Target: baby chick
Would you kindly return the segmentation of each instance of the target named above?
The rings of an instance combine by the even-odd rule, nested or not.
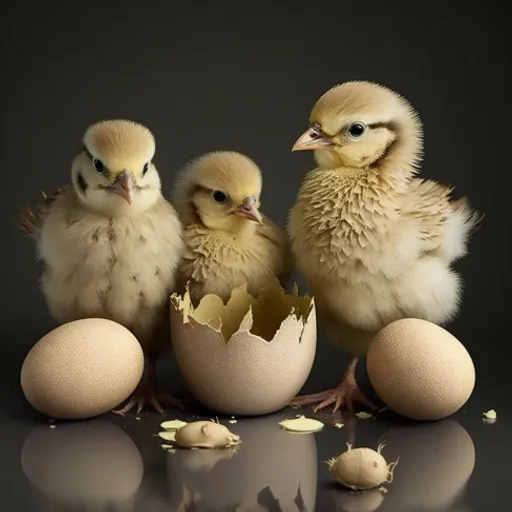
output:
[[[192,161],[185,167],[176,185],[174,201],[183,223],[186,248],[177,275],[177,290],[182,294],[188,285],[192,302],[196,305],[205,295],[215,293],[228,302],[232,289],[246,282],[249,294],[256,295],[269,280],[277,278],[284,287],[291,272],[291,255],[287,234],[259,212],[262,181],[260,169],[251,159],[237,152],[220,151],[206,154]]]
[[[71,186],[58,189],[51,197],[44,194],[35,212],[28,209],[19,218],[22,230],[36,241],[38,258],[43,262],[42,289],[48,306],[56,320],[62,323],[89,317],[100,317],[113,320],[130,329],[140,342],[146,358],[145,374],[138,388],[125,407],[117,412],[123,415],[137,404],[139,412],[147,401],[162,413],[161,401],[177,404],[176,399],[156,391],[155,359],[169,341],[168,298],[174,287],[176,269],[183,250],[182,227],[174,207],[162,197],[159,173],[152,162],[155,152],[155,141],[151,132],[144,126],[128,120],[108,120],[89,126],[83,138],[83,148],[74,158],[71,169]]]
[[[461,298],[461,279],[451,267],[453,262],[466,254],[469,235],[477,226],[482,217],[469,206],[467,198],[451,199],[452,188],[429,180],[415,178],[422,153],[422,126],[417,114],[406,100],[389,89],[374,83],[356,81],[341,84],[331,89],[318,100],[310,115],[310,127],[295,143],[292,150],[314,150],[318,167],[306,175],[290,214],[287,226],[296,262],[314,292],[320,317],[328,335],[350,354],[350,362],[340,385],[325,392],[296,398],[292,403],[297,405],[318,404],[315,411],[334,403],[334,412],[344,405],[352,411],[352,403],[358,401],[373,406],[356,385],[355,370],[359,357],[364,355],[373,336],[388,323],[404,317],[420,318],[442,325],[456,316]]]

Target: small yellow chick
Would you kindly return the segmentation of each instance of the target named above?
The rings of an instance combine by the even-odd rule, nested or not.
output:
[[[71,171],[72,186],[58,189],[51,197],[44,194],[35,211],[27,209],[19,219],[21,229],[36,241],[38,258],[43,262],[42,289],[48,306],[56,320],[62,323],[89,317],[100,317],[115,321],[130,329],[140,342],[146,358],[145,374],[137,390],[124,408],[117,412],[123,415],[137,404],[139,412],[147,401],[162,413],[161,401],[178,404],[175,398],[156,392],[155,359],[169,341],[168,296],[174,289],[176,269],[184,247],[181,223],[172,205],[162,197],[158,171],[152,162],[155,152],[155,138],[146,127],[128,120],[110,120],[97,123],[88,128],[83,139],[83,148],[73,160]]]
[[[317,102],[310,115],[310,127],[296,142],[291,151],[314,150],[318,167],[306,175],[290,214],[287,226],[296,263],[314,292],[320,319],[328,335],[350,354],[350,362],[340,385],[324,392],[295,398],[295,405],[318,404],[315,411],[334,403],[334,411],[345,406],[352,410],[353,401],[373,406],[356,385],[355,370],[359,357],[364,355],[374,335],[389,322],[406,317],[420,318],[442,325],[456,316],[460,302],[462,285],[460,277],[452,268],[453,262],[466,254],[468,238],[482,217],[469,206],[467,198],[452,200],[452,188],[429,180],[415,178],[423,151],[421,122],[417,114],[405,99],[387,88],[375,83],[356,81],[341,84],[326,92]]]
[[[192,302],[196,305],[205,295],[215,293],[227,303],[233,288],[246,283],[249,294],[256,295],[269,279],[278,279],[284,288],[292,269],[292,259],[286,232],[279,228],[259,211],[262,180],[260,169],[251,159],[237,152],[219,151],[206,154],[192,161],[183,169],[174,191],[174,200],[183,225],[186,249],[178,271],[176,287],[179,293],[184,293],[188,284]]]

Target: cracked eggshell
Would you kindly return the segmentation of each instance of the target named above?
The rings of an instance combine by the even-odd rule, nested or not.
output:
[[[285,407],[302,388],[311,371],[315,356],[317,337],[316,312],[313,297],[300,297],[296,286],[290,296],[276,282],[263,290],[256,298],[248,294],[246,284],[234,289],[227,304],[214,294],[205,296],[195,309],[192,305],[188,291],[182,297],[174,293],[170,300],[172,341],[174,353],[182,374],[192,394],[205,406],[217,412],[233,415],[260,415],[272,413]]]

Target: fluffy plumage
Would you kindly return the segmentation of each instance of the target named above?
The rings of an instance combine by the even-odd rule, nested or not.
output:
[[[44,194],[35,211],[28,209],[19,218],[21,229],[35,240],[38,259],[43,262],[42,289],[51,313],[61,323],[88,317],[107,318],[122,324],[131,330],[141,343],[147,359],[146,389],[137,395],[139,410],[147,398],[160,410],[152,390],[154,359],[169,342],[168,298],[175,285],[175,272],[183,250],[182,229],[178,216],[173,207],[161,194],[159,174],[151,161],[155,151],[155,142],[150,130],[132,121],[115,120],[97,123],[87,130],[83,140],[84,148],[74,159],[71,173],[72,187],[60,187],[51,197]]]
[[[367,401],[356,387],[353,372],[358,357],[365,353],[372,338],[386,324],[404,317],[422,318],[443,325],[457,314],[461,296],[461,279],[452,267],[452,263],[466,254],[468,238],[480,221],[480,215],[471,208],[466,197],[455,201],[451,196],[452,188],[432,181],[415,178],[423,151],[421,121],[411,105],[396,93],[380,85],[367,82],[348,82],[332,88],[318,100],[310,115],[310,128],[296,142],[293,150],[314,149],[318,167],[307,174],[289,216],[288,229],[295,260],[316,296],[319,315],[330,337],[352,355],[351,370],[338,388],[296,401],[303,404],[321,402],[317,409],[336,401],[335,409],[354,400]]]
[[[196,304],[205,294],[214,293],[227,301],[233,288],[246,282],[250,293],[257,294],[269,279],[278,279],[284,287],[291,272],[291,255],[286,233],[259,212],[262,177],[259,167],[248,157],[236,152],[220,151],[204,155],[190,162],[181,173],[174,192],[174,201],[184,226],[186,249],[178,271],[177,287],[183,294],[188,282],[192,301]]]

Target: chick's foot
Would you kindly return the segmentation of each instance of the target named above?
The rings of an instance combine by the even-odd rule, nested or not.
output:
[[[133,393],[128,402],[122,409],[112,410],[113,414],[124,415],[136,406],[139,414],[146,404],[149,404],[160,413],[164,412],[160,402],[168,404],[180,408],[184,408],[183,401],[167,393],[157,390],[157,382],[155,368],[155,363],[153,358],[146,358],[145,373],[135,392]]]
[[[353,413],[353,405],[358,402],[364,404],[372,409],[378,408],[361,392],[357,385],[349,384],[344,381],[341,384],[334,388],[319,393],[299,396],[293,399],[290,404],[292,406],[302,406],[312,404],[318,404],[314,409],[315,413],[334,403],[333,414],[342,408],[346,408]]]
[[[340,384],[334,388],[319,393],[297,396],[290,402],[290,406],[302,406],[312,404],[318,404],[314,409],[315,413],[334,403],[333,414],[342,408],[346,408],[353,413],[353,403],[361,403],[374,410],[378,407],[365,396],[356,383],[355,374],[355,370],[357,363],[357,358],[352,358],[350,362],[347,370]]]
[[[133,393],[128,402],[122,409],[112,410],[113,413],[123,416],[137,405],[137,414],[148,404],[149,404],[160,413],[163,413],[164,411],[160,403],[165,403],[180,408],[184,408],[183,401],[167,393],[163,392],[157,392],[153,385],[145,384],[139,388]]]

